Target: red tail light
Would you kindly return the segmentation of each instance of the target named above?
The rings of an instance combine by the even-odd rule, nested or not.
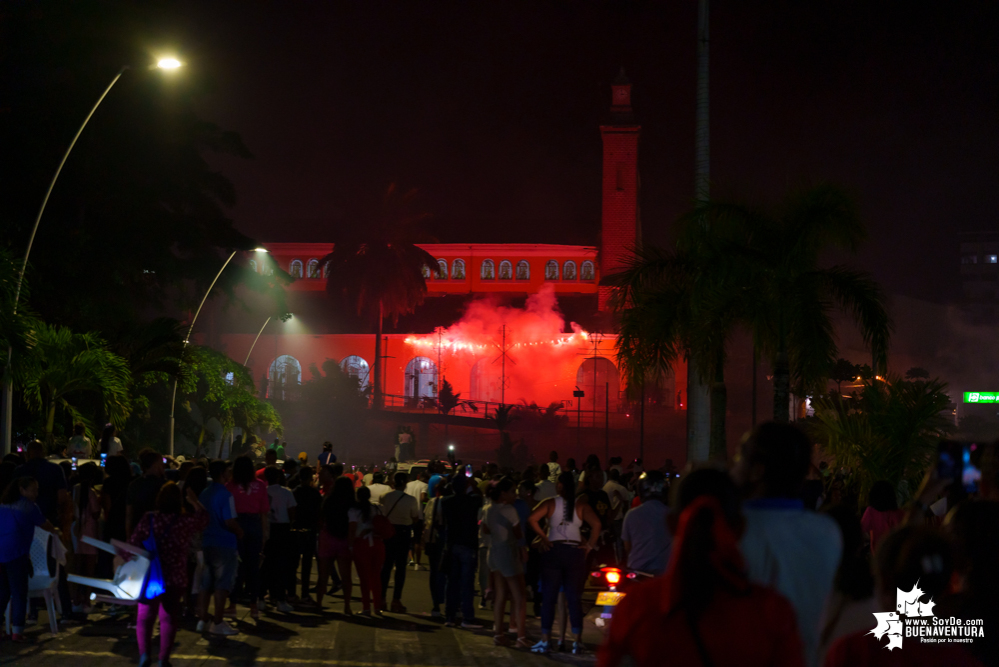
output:
[[[605,573],[605,578],[608,583],[612,585],[618,584],[621,580],[621,574],[620,570],[614,569],[608,569]]]

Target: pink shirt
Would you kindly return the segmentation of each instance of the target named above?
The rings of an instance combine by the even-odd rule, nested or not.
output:
[[[245,491],[242,485],[231,482],[225,486],[233,496],[237,514],[254,514],[267,513],[271,510],[266,484],[258,480],[254,480]]]
[[[880,540],[892,530],[895,526],[901,522],[904,516],[904,510],[879,511],[870,506],[868,506],[863,515],[861,521],[861,526],[865,535],[869,535],[871,539],[871,547],[873,552]]]

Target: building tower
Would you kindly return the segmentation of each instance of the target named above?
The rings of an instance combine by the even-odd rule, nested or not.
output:
[[[639,180],[637,161],[640,126],[635,123],[631,106],[631,86],[622,68],[612,87],[611,124],[600,126],[603,148],[602,212],[602,232],[600,258],[601,275],[605,276],[621,270],[633,247],[641,242],[641,228],[638,202]],[[602,286],[599,290],[599,311],[607,311],[611,289]]]

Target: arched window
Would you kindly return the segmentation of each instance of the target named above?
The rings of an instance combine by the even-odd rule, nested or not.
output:
[[[366,360],[359,356],[355,355],[350,355],[341,360],[340,365],[342,371],[352,378],[358,380],[360,389],[363,390],[367,388],[369,384],[369,365]]]
[[[499,280],[512,280],[513,277],[512,272],[512,265],[510,261],[506,260],[501,260],[499,268]]]
[[[424,357],[415,357],[406,365],[404,390],[406,397],[412,398],[435,397],[437,393],[437,367],[431,359]]]
[[[437,270],[435,278],[445,280],[448,278],[448,265],[446,260],[442,259],[437,259]]]
[[[529,263],[525,260],[521,260],[517,263],[516,272],[516,280],[530,280],[530,267]]]
[[[322,276],[324,279],[328,277],[329,273],[329,265],[327,264],[323,264],[322,269]]]
[[[549,260],[546,264],[545,275],[545,280],[558,280],[559,276],[559,266],[557,261],[553,260]]]
[[[422,273],[424,280],[428,280],[432,278],[431,268],[426,265],[422,265]]]
[[[289,266],[289,273],[293,278],[300,279],[303,277],[303,265],[300,259],[293,259]]]
[[[309,259],[307,266],[307,274],[308,278],[312,279],[316,279],[320,278],[320,272],[319,263],[317,259]]]
[[[294,397],[297,393],[301,377],[301,364],[293,357],[289,355],[281,355],[274,360],[269,368],[268,379],[267,398],[282,400],[287,400]]]
[[[452,262],[451,277],[454,280],[465,280],[465,262],[461,259],[456,259]]]
[[[256,261],[251,259],[250,261],[249,259],[249,267],[254,273],[258,272],[258,269]]]
[[[489,259],[486,259],[482,262],[480,275],[482,280],[495,280],[495,269],[493,260]]]
[[[577,277],[576,272],[576,266],[575,262],[570,260],[565,262],[563,266],[563,280],[576,280]]]
[[[580,280],[585,281],[593,281],[595,278],[594,262],[587,260],[582,263],[580,273]]]
[[[584,360],[577,371],[576,383],[580,389],[585,392],[585,396],[581,400],[581,409],[601,412],[608,408],[616,412],[618,408],[619,383],[620,379],[618,370],[612,361],[602,357],[591,357]]]

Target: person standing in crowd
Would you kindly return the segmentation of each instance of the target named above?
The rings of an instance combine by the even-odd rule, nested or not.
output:
[[[319,466],[331,465],[337,462],[337,458],[332,451],[332,443],[326,440],[322,445],[322,451],[318,457],[318,462]]]
[[[639,488],[642,504],[628,512],[624,518],[622,528],[622,539],[629,569],[654,575],[659,575],[665,572],[673,539],[666,526],[666,520],[669,510],[665,503],[666,481],[662,473],[651,470],[639,484]]]
[[[278,454],[276,449],[269,449],[264,452],[264,457],[265,465],[255,472],[256,479],[263,481],[266,469],[271,468],[276,468],[278,465]]]
[[[442,462],[432,461],[428,464],[427,471],[429,476],[427,482],[427,493],[429,498],[437,497],[437,487],[444,479],[445,468]]]
[[[260,556],[268,536],[269,502],[267,488],[262,482],[256,479],[252,460],[247,456],[241,456],[233,463],[232,480],[227,487],[234,499],[238,522],[244,534],[239,544],[239,557],[240,561],[235,592],[244,589],[250,601],[251,618],[259,619],[259,612],[265,608],[260,589]],[[236,616],[236,604],[232,601],[228,610],[230,616]]]
[[[470,479],[463,475],[456,475],[452,482],[452,495],[439,498],[441,518],[443,522],[447,550],[449,554],[449,565],[446,575],[445,625],[452,628],[457,622],[457,615],[460,606],[463,629],[479,629],[483,627],[475,618],[474,603],[475,575],[478,558],[479,529],[478,519],[482,504],[481,496],[470,492]]]
[[[610,529],[611,541],[615,554],[615,562],[620,562],[624,560],[620,553],[620,546],[624,515],[631,503],[632,495],[621,482],[621,474],[618,468],[612,468],[608,474],[608,482],[604,485],[603,490],[607,495],[610,501],[610,509],[609,518],[611,522]]]
[[[293,491],[297,506],[297,510],[293,524],[297,546],[297,550],[301,563],[301,602],[309,605],[313,602],[310,593],[312,567],[316,552],[316,545],[319,525],[322,496],[315,487],[313,468],[304,465],[299,472],[300,485]],[[298,562],[293,569],[298,570]]]
[[[561,474],[562,470],[558,462],[559,457],[557,451],[552,450],[549,455],[549,460],[547,467],[548,475],[544,477],[543,472],[539,475],[539,482],[546,479],[554,486],[557,482],[558,478]]]
[[[225,621],[223,616],[229,594],[234,590],[239,564],[238,545],[245,535],[239,523],[234,498],[227,486],[231,480],[232,466],[226,461],[216,460],[209,463],[209,474],[213,481],[201,493],[199,500],[208,511],[208,523],[202,534],[202,544],[205,565],[199,598],[201,617],[197,627],[198,632],[208,631],[213,634],[231,636],[239,633]],[[210,623],[208,612],[210,597],[214,597],[214,613]]]
[[[185,616],[192,616],[200,618],[199,608],[199,599],[195,594],[200,588],[200,583],[203,577],[204,563],[204,553],[202,537],[202,532],[197,532],[192,536],[188,552],[188,579],[192,585],[185,589],[183,597]],[[185,497],[184,510],[185,514],[194,514],[198,511],[196,507],[189,499],[188,490],[192,491],[199,500],[202,493],[209,484],[207,468],[199,460],[188,473],[180,486]]]
[[[373,530],[373,517],[381,513],[379,507],[370,503],[370,489],[363,486],[356,491],[356,504],[348,511],[349,531],[349,541],[357,568],[362,602],[362,615],[371,616],[371,605],[374,604],[374,614],[381,615],[383,611],[382,601],[383,591],[380,581],[380,571],[385,560],[385,547],[383,541]]]
[[[344,614],[351,615],[352,577],[351,573],[352,557],[349,534],[349,512],[355,501],[355,493],[350,479],[340,476],[336,480],[330,493],[325,496],[322,505],[318,552],[318,576],[316,606],[321,607],[327,591],[327,581],[334,570],[334,562],[339,572],[338,580],[343,589],[344,605]]]
[[[872,554],[876,552],[876,548],[881,539],[903,520],[906,511],[898,509],[896,492],[894,486],[886,480],[880,480],[872,485],[868,495],[869,505],[865,510],[861,519],[861,526],[870,543]]]
[[[577,502],[588,504],[599,520],[601,526],[596,544],[596,549],[587,555],[587,571],[594,565],[614,563],[615,553],[612,534],[611,503],[606,493],[602,490],[601,475],[602,471],[598,468],[591,468],[585,480],[581,479],[579,484],[583,487],[577,495]],[[583,527],[583,538],[587,539],[593,528],[588,525]]]
[[[435,619],[443,619],[444,615],[440,607],[445,604],[446,586],[446,573],[447,565],[444,561],[445,549],[445,527],[443,521],[442,502],[446,496],[439,495],[431,499],[422,509],[424,516],[423,526],[421,531],[429,562],[429,583],[431,594],[432,606],[431,617]],[[440,493],[444,493],[450,489],[442,488]]]
[[[123,453],[123,447],[120,439],[116,437],[117,430],[115,426],[109,423],[105,425],[100,442],[100,454],[105,454],[110,457],[119,455]]]
[[[394,613],[406,613],[406,608],[402,605],[401,598],[406,577],[406,565],[411,543],[413,524],[422,524],[423,518],[422,511],[416,499],[406,494],[405,490],[408,480],[408,473],[396,473],[394,480],[395,490],[383,495],[380,504],[384,515],[394,527],[394,535],[385,542],[386,557],[381,572],[381,584],[383,596],[387,594],[388,581],[394,566],[395,570],[393,597],[390,610]]]
[[[761,425],[743,444],[733,475],[745,498],[746,528],[741,540],[741,547],[751,582],[772,586],[788,598],[796,610],[806,665],[817,665],[820,657],[817,653],[821,615],[831,591],[842,552],[842,539],[837,525],[831,518],[805,509],[799,494],[811,462],[812,444],[801,430],[791,425],[771,422]]]
[[[182,614],[181,600],[188,585],[187,559],[191,540],[194,534],[205,529],[209,523],[207,513],[192,489],[188,491],[187,502],[196,509],[194,514],[183,514],[184,496],[176,482],[166,482],[157,496],[156,510],[145,513],[140,519],[128,543],[143,549],[143,543],[152,535],[155,540],[157,556],[162,569],[164,592],[154,599],[141,601],[138,606],[136,633],[140,655],[139,667],[147,667],[152,664],[151,651],[153,626],[158,615],[160,623],[159,667],[167,667]],[[133,554],[122,550],[119,555],[127,559]]]
[[[130,536],[139,521],[145,513],[154,509],[158,494],[164,483],[165,461],[161,454],[150,448],[146,448],[139,452],[138,457],[142,475],[133,480],[128,486],[126,505],[126,531]]]
[[[60,466],[45,459],[44,445],[38,440],[33,440],[27,447],[27,462],[15,469],[14,478],[29,476],[38,482],[38,493],[35,500],[47,520],[54,525],[59,526],[64,533],[68,531],[71,514],[63,510],[70,504],[67,480],[65,474]]]
[[[288,593],[293,593],[295,588],[295,546],[292,538],[291,527],[296,515],[297,502],[293,493],[287,488],[281,485],[283,474],[278,468],[268,468],[265,477],[268,485],[267,489],[269,505],[268,521],[270,536],[265,546],[264,560],[265,586],[269,593],[270,600],[279,613],[289,613],[295,610],[287,601]]]
[[[0,609],[7,609],[8,603],[10,607],[8,620],[11,626],[11,641],[23,643],[28,601],[28,586],[32,570],[30,552],[36,526],[55,533],[55,528],[45,517],[36,502],[39,496],[39,483],[31,476],[21,476],[9,483],[0,498]],[[0,629],[0,637],[6,636]]]
[[[422,512],[428,501],[428,484],[429,476],[427,471],[422,471],[416,479],[409,482],[406,487],[405,492],[416,500]],[[410,563],[414,568],[414,570],[419,570],[423,547],[423,523],[416,523],[413,528],[412,549],[412,558]]]
[[[127,460],[124,456],[108,457],[105,469],[106,477],[101,488],[99,500],[104,514],[102,541],[109,542],[113,539],[125,542],[129,536],[126,525],[127,490],[132,479],[130,467]],[[110,577],[113,571],[112,556],[102,551],[98,555],[99,571],[106,577]]]
[[[803,667],[803,653],[792,607],[785,598],[772,589],[751,583],[737,545],[743,523],[737,490],[729,475],[715,469],[701,469],[688,474],[677,494],[677,513],[669,515],[676,541],[667,574],[634,586],[614,612],[607,638],[598,651],[598,667],[616,667],[625,664],[641,667],[657,667],[663,664],[663,647],[669,647],[669,663],[681,665],[710,665],[717,667]]]
[[[486,529],[491,537],[488,558],[495,593],[494,614],[494,644],[507,646],[509,642],[504,629],[505,603],[509,599],[511,604],[510,625],[517,628],[516,648],[531,648],[526,635],[526,592],[520,540],[522,536],[520,518],[513,504],[516,499],[514,483],[510,477],[504,477],[490,488],[491,505],[485,515]]]
[[[92,458],[93,454],[92,442],[86,435],[86,428],[83,422],[75,422],[73,429],[73,435],[70,439],[67,448],[67,456],[70,458],[87,459]]]
[[[371,502],[375,504],[380,504],[383,497],[394,489],[384,482],[387,481],[383,472],[378,472],[373,475],[372,482],[368,485],[371,493]]]
[[[541,539],[540,549],[542,553],[542,588],[543,592],[541,638],[532,648],[532,652],[545,653],[551,651],[550,638],[553,625],[557,600],[560,590],[564,590],[574,640],[572,652],[577,655],[583,652],[582,634],[583,622],[581,595],[586,576],[585,567],[585,556],[595,548],[602,528],[599,518],[588,504],[575,502],[575,479],[571,471],[565,471],[559,478],[557,486],[558,497],[542,501],[529,517],[530,526]],[[582,528],[584,522],[592,528],[588,542],[583,543]],[[540,521],[547,521],[547,531],[541,527]]]
[[[578,484],[578,481],[580,474],[579,470],[577,468],[576,462],[574,458],[568,458],[566,461],[566,466],[564,471],[568,471],[572,473],[574,479]]]
[[[550,464],[544,464],[539,467],[538,483],[536,485],[536,492],[535,497],[539,502],[550,498],[554,498],[557,494],[556,488],[556,484],[550,480]]]
[[[73,488],[74,523],[71,530],[74,555],[74,569],[76,574],[88,577],[94,577],[97,565],[97,549],[83,541],[83,537],[99,538],[99,522],[101,511],[101,506],[98,494],[94,487],[101,485],[103,474],[99,466],[94,463],[87,463],[78,468],[78,482]],[[82,586],[76,586],[73,598],[73,612],[89,614],[93,609],[85,599],[85,595],[88,591]]]

